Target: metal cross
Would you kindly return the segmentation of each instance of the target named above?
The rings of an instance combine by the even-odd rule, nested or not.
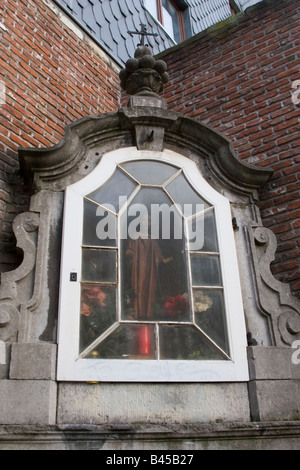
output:
[[[140,44],[137,45],[142,46],[146,45],[145,44],[145,36],[152,36],[157,37],[158,35],[158,33],[149,33],[148,34],[147,29],[145,24],[141,24],[141,31],[128,31],[129,34],[137,34],[141,35],[141,40]]]

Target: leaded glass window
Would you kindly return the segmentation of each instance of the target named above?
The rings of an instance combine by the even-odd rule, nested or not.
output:
[[[245,330],[242,301],[229,201],[211,187],[201,175],[194,162],[168,149],[163,152],[139,151],[135,148],[117,150],[105,154],[96,168],[88,176],[66,189],[62,256],[60,298],[58,380],[97,381],[224,381],[248,380]]]
[[[80,347],[80,358],[124,359],[211,359],[226,360],[230,359],[224,302],[222,278],[213,205],[204,199],[191,185],[180,168],[166,163],[146,160],[119,164],[110,179],[84,198],[84,222],[82,246]]]

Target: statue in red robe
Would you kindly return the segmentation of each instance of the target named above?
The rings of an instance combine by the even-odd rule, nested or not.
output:
[[[133,305],[135,313],[135,317],[137,320],[142,319],[144,320],[153,318],[153,307],[156,299],[156,295],[158,278],[158,270],[161,262],[166,263],[172,260],[172,258],[164,258],[164,257],[159,246],[158,240],[150,238],[146,239],[139,238],[135,240],[130,240],[126,253],[131,259],[131,288],[137,294],[133,301]]]

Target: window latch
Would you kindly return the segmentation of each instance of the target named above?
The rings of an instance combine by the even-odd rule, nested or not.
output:
[[[70,281],[73,282],[77,282],[77,273],[75,272],[71,272],[70,275]]]

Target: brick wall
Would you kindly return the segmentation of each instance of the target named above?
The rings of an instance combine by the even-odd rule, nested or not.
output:
[[[106,55],[94,44],[49,0],[1,0],[0,7],[0,186],[0,271],[12,270],[19,261],[14,248],[15,244],[11,224],[17,213],[28,209],[29,195],[20,177],[17,152],[18,146],[41,147],[48,147],[60,141],[68,124],[84,116],[93,115],[116,110],[119,105],[119,88],[118,69]]]
[[[300,296],[300,28],[300,6],[298,0],[267,0],[248,9],[245,14],[240,14],[217,25],[160,56],[167,62],[171,79],[165,88],[164,96],[167,100],[169,109],[180,112],[189,117],[196,118],[222,132],[233,141],[236,153],[243,161],[260,166],[270,165],[274,170],[274,174],[270,182],[261,193],[261,207],[264,225],[271,228],[276,234],[278,239],[278,251],[272,269],[277,278],[290,284],[294,294]]]

